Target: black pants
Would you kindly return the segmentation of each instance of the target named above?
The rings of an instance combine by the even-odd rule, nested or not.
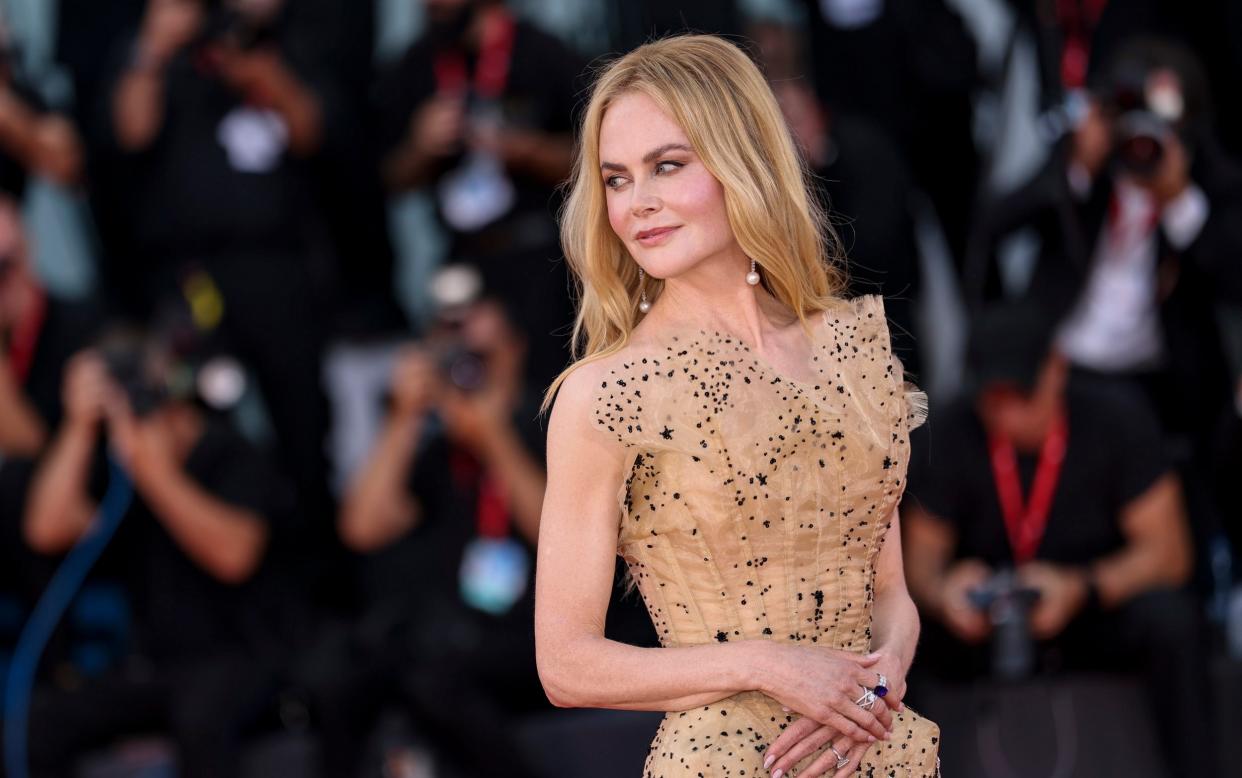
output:
[[[1145,679],[1162,745],[1166,750],[1171,775],[1213,775],[1212,715],[1208,708],[1207,642],[1197,601],[1184,591],[1156,590],[1138,596],[1114,610],[1085,612],[1074,619],[1062,634],[1037,646],[1042,672],[1133,672]],[[989,676],[992,646],[960,644],[941,624],[927,620],[924,626],[917,664],[921,672],[951,680],[968,681]]]
[[[323,747],[326,775],[358,776],[368,738],[382,710],[394,707],[407,712],[419,735],[427,738],[440,760],[453,767],[451,775],[535,777],[513,736],[513,719],[520,712],[548,707],[535,668],[532,628],[518,629],[460,605],[442,604],[423,609],[407,625],[380,640],[359,640],[355,629],[346,634],[339,625],[325,639],[336,646],[322,654],[308,682]]]
[[[243,651],[221,651],[184,661],[153,672],[120,671],[92,681],[73,691],[41,689],[35,693],[29,720],[29,757],[34,778],[59,778],[72,776],[75,762],[88,751],[104,747],[122,736],[162,732],[172,737],[178,750],[179,775],[189,778],[236,778],[241,775],[241,736],[271,702],[276,688],[276,675]]]

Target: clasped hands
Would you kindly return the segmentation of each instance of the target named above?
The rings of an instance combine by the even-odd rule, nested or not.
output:
[[[791,689],[775,695],[788,710],[801,714],[801,718],[790,723],[766,751],[764,765],[773,778],[780,778],[805,757],[826,746],[830,747],[798,774],[800,778],[830,775],[839,778],[854,773],[870,744],[889,739],[893,724],[893,714],[904,709],[903,698],[906,692],[905,669],[897,657],[884,650],[862,655],[840,650],[798,646],[790,648],[807,653],[794,661],[799,674]],[[860,699],[878,684],[883,675],[888,692],[867,709],[858,704]]]

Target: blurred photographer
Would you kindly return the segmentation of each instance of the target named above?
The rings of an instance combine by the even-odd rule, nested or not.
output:
[[[160,338],[116,335],[100,347],[78,353],[67,367],[63,391],[66,415],[36,473],[24,518],[25,541],[41,555],[62,555],[88,531],[102,491],[101,447],[108,445],[134,483],[136,497],[99,566],[124,581],[135,611],[136,639],[130,659],[111,673],[78,686],[49,686],[37,692],[31,714],[31,759],[37,771],[68,771],[76,757],[119,736],[156,730],[169,733],[176,742],[182,774],[189,776],[239,776],[240,736],[270,700],[283,658],[281,634],[297,610],[292,588],[281,567],[279,528],[289,515],[292,496],[267,459],[204,402],[235,402],[241,378],[236,364],[214,360],[196,364]]]
[[[0,17],[0,190],[21,198],[29,173],[42,176],[62,186],[76,185],[80,180],[83,164],[82,143],[76,128],[66,116],[49,109],[41,97],[18,73],[19,54],[6,21]]]
[[[973,393],[938,413],[927,457],[916,458],[910,486],[915,499],[904,505],[906,569],[911,593],[926,615],[922,666],[931,673],[960,680],[990,676],[1013,677],[1034,672],[1138,670],[1145,676],[1174,774],[1201,775],[1202,749],[1191,746],[1207,729],[1207,710],[1194,701],[1203,688],[1204,648],[1196,601],[1183,589],[1192,569],[1191,547],[1179,481],[1164,459],[1159,431],[1142,402],[1117,388],[1067,385],[1067,360],[1051,349],[1052,325],[1028,304],[987,308],[973,324],[968,357]]]
[[[976,306],[1000,299],[1031,299],[1063,320],[1056,342],[1079,378],[1126,385],[1138,390],[1155,409],[1165,433],[1177,440],[1181,452],[1205,452],[1214,422],[1233,394],[1221,343],[1230,339],[1219,313],[1242,302],[1242,269],[1235,260],[1242,248],[1242,170],[1222,153],[1211,131],[1209,96],[1202,70],[1191,52],[1157,39],[1136,39],[1123,46],[1087,92],[1077,92],[1066,105],[1065,114],[1072,127],[1047,164],[1027,185],[993,203],[979,219],[968,265],[967,293]],[[1024,284],[1007,284],[997,249],[1008,239],[1022,234],[1035,240],[1034,266]]]
[[[341,654],[321,670],[317,688],[328,775],[357,775],[368,735],[382,710],[393,705],[404,712],[457,775],[533,775],[510,736],[512,715],[547,707],[535,671],[533,633],[533,555],[544,492],[543,435],[537,424],[539,389],[525,382],[525,336],[515,329],[508,312],[494,297],[477,297],[478,275],[459,267],[442,270],[434,285],[440,313],[429,332],[400,356],[392,376],[390,412],[370,455],[345,492],[337,528],[345,545],[360,553],[361,613]]]
[[[449,240],[448,257],[478,266],[516,312],[518,327],[531,335],[530,371],[548,380],[564,366],[568,356],[565,326],[572,318],[565,267],[554,261],[561,256],[555,218],[558,185],[570,174],[573,117],[587,64],[563,42],[515,16],[502,0],[422,0],[427,20],[426,33],[380,76],[375,92],[383,156],[382,173],[390,192],[428,187]]]
[[[328,410],[321,384],[321,355],[326,322],[313,265],[326,238],[316,231],[323,220],[312,197],[312,165],[336,119],[333,76],[309,45],[305,19],[297,14],[307,6],[278,0],[149,0],[139,28],[120,45],[109,88],[103,90],[106,138],[98,146],[108,149],[125,177],[128,227],[134,248],[123,257],[127,266],[112,268],[110,291],[125,299],[140,298],[132,318],[145,321],[160,300],[179,289],[187,272],[197,267],[210,275],[222,308],[221,337],[256,378],[275,433],[280,464],[297,485],[311,537],[326,545],[331,533],[331,501],[325,486]]]

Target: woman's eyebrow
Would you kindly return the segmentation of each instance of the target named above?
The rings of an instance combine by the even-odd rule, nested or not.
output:
[[[660,156],[670,151],[677,150],[689,152],[694,151],[691,147],[685,144],[673,142],[664,144],[652,150],[645,154],[642,160],[644,164],[650,163]],[[606,162],[601,162],[601,169],[614,171],[623,172],[627,169],[624,165],[618,163]]]

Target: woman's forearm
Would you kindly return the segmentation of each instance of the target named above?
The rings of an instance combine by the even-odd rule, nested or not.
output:
[[[920,623],[917,608],[907,592],[903,589],[894,589],[889,591],[877,593],[872,612],[872,651],[886,651],[899,658],[903,668],[908,671],[914,656],[920,631]]]
[[[538,653],[540,677],[550,700],[559,707],[584,707],[634,710],[679,711],[709,704],[742,692],[761,689],[763,670],[777,647],[772,641],[757,640],[663,648],[640,648],[598,636],[584,637],[553,649],[541,644]]]

